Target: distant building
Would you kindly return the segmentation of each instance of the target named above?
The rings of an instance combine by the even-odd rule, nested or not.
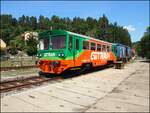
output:
[[[21,35],[24,40],[27,40],[32,37],[36,39],[38,39],[38,33],[36,32],[26,32]]]
[[[6,48],[6,44],[1,38],[0,40],[0,48],[5,49]]]

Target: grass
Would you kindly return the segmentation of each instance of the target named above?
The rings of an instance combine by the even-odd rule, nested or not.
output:
[[[23,69],[15,70],[5,71],[1,71],[1,77],[5,77],[14,76],[23,75],[36,74],[37,75],[39,71],[39,69],[37,68],[32,68],[28,69]]]
[[[12,58],[14,59],[9,59],[5,61],[1,61],[1,67],[8,67],[17,66],[21,66],[21,62],[22,64],[22,66],[26,66],[35,65],[35,63],[36,59],[28,58],[21,58],[23,59],[19,58]]]
[[[21,62],[22,64],[22,66],[28,66],[35,65],[35,63],[36,59],[31,57],[24,58],[20,58],[14,57],[16,58],[13,58],[3,61],[0,62],[1,64],[0,68],[1,67],[10,67],[21,66]],[[2,71],[0,72],[1,74],[0,76],[3,77],[18,76],[33,74],[38,74],[39,70],[39,68],[31,68],[29,69],[20,69],[16,70]]]

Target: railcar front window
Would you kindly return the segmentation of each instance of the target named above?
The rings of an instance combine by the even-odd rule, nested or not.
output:
[[[44,50],[48,50],[49,48],[49,39],[44,39]]]
[[[49,39],[47,38],[40,40],[39,49],[42,50],[48,50],[49,46]]]
[[[51,45],[52,49],[62,49],[66,48],[66,37],[64,36],[53,36],[51,39]]]

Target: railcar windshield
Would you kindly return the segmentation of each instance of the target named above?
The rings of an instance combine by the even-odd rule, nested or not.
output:
[[[39,50],[48,50],[49,48],[49,38],[44,38],[46,39],[42,39],[38,42],[40,42],[39,45]]]
[[[59,36],[52,36],[49,38],[45,38],[40,40],[39,49],[41,50],[45,50],[52,49],[50,50],[56,49],[54,50],[59,49],[65,49],[66,47],[66,36],[65,35],[61,36],[63,35]]]
[[[51,44],[50,44],[52,49],[65,49],[66,47],[66,37],[64,36],[52,36],[51,40]]]

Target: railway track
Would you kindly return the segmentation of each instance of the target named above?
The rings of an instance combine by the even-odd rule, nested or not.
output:
[[[45,82],[49,82],[47,81],[62,79],[59,77],[48,78],[39,76],[33,76],[35,77],[26,78],[18,80],[5,81],[0,83],[0,93],[11,92],[9,91],[17,90],[25,88],[29,88],[33,86],[40,85]]]
[[[0,93],[8,92],[10,91],[17,90],[25,88],[30,88],[31,86],[35,86],[39,85],[38,86],[45,82],[47,82],[53,80],[67,79],[71,77],[71,78],[75,76],[77,76],[83,74],[83,75],[91,72],[98,71],[101,69],[105,69],[107,67],[105,66],[104,66],[100,68],[94,68],[91,70],[87,70],[86,68],[82,69],[79,71],[74,71],[68,72],[68,71],[65,73],[59,76],[54,76],[50,78],[43,76],[34,76],[26,78],[16,79],[14,80],[4,81],[0,83]]]
[[[54,76],[50,78],[51,77],[41,76],[34,76],[26,78],[15,79],[13,80],[4,81],[0,82],[0,93],[11,92],[9,91],[19,90],[25,88],[29,88],[33,86],[37,86],[38,84],[38,86],[45,82],[46,82],[53,80],[57,80],[66,78],[62,76],[64,75],[60,76],[58,76],[54,77]],[[81,74],[82,71],[78,71],[80,72],[67,73],[69,72],[65,73],[65,76],[70,77],[72,77],[72,75],[76,75]]]

